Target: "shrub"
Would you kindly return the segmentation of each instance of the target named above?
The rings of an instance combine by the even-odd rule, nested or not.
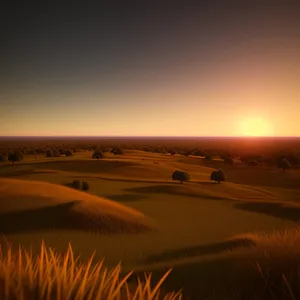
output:
[[[89,185],[87,181],[82,181],[82,190],[86,190],[85,191],[89,190]]]
[[[103,152],[101,150],[97,150],[93,153],[92,157],[93,159],[97,159],[98,160],[104,157]]]
[[[44,156],[49,157],[60,157],[60,153],[58,149],[54,148],[51,148],[46,151],[46,155]]]
[[[70,149],[68,149],[64,151],[65,155],[68,157],[73,155],[73,151]]]
[[[13,152],[8,155],[8,160],[13,163],[15,162],[19,162],[23,160],[23,154],[18,150],[14,152]]]
[[[111,153],[113,153],[115,155],[120,155],[124,153],[122,149],[119,147],[116,146],[111,149]]]
[[[73,180],[72,187],[73,185],[73,188],[80,190],[83,188],[83,184],[81,180]]]
[[[45,157],[53,157],[54,155],[52,150],[50,149],[46,151],[46,153]]]
[[[216,170],[211,173],[210,180],[217,182],[220,184],[221,181],[225,181],[226,177],[225,172],[223,170],[219,169],[217,170]]]
[[[205,156],[205,154],[203,153],[204,152],[199,150],[197,149],[193,151],[192,155],[197,156]]]
[[[281,168],[284,173],[286,169],[290,169],[291,168],[291,164],[290,163],[286,158],[281,158],[283,159],[279,159],[278,162],[278,167],[280,170]]]
[[[191,151],[185,151],[184,150],[183,155],[188,157],[189,156],[192,154]]]
[[[183,181],[189,181],[190,179],[190,177],[189,173],[183,171],[177,170],[173,172],[172,176],[172,180],[176,180],[181,182],[181,185]]]

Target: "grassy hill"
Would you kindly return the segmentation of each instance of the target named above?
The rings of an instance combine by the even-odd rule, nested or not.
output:
[[[170,268],[175,268],[165,282],[166,290],[184,289],[184,293],[198,299],[218,290],[224,294],[237,285],[249,292],[256,283],[261,285],[258,272],[248,261],[259,261],[266,269],[273,261],[264,259],[265,248],[273,256],[281,246],[279,253],[288,253],[282,249],[290,249],[299,233],[290,234],[289,243],[284,247],[286,234],[277,234],[282,230],[293,230],[300,219],[300,192],[296,189],[300,181],[299,171],[293,170],[284,173],[276,169],[264,167],[250,167],[241,165],[227,166],[220,160],[205,161],[197,157],[186,157],[129,150],[123,155],[113,155],[105,152],[105,158],[98,161],[91,159],[92,152],[75,153],[73,157],[48,158],[40,157],[36,159],[27,156],[23,162],[13,164],[5,163],[0,166],[0,231],[5,234],[5,239],[14,245],[22,244],[26,249],[31,247],[35,254],[39,252],[42,239],[59,253],[67,250],[70,241],[75,252],[81,254],[82,260],[87,259],[96,249],[95,260],[100,260],[104,257],[108,266],[113,267],[122,260],[123,272],[134,270],[138,272],[153,271],[153,280],[157,280]],[[214,169],[221,167],[228,174],[228,181],[220,184],[215,184],[209,180],[210,174]],[[192,181],[181,184],[171,180],[172,173],[176,168],[190,173]],[[87,180],[90,187],[89,192],[76,191],[65,186],[75,179]],[[278,270],[288,270],[282,267],[287,258],[293,256],[277,255]]]

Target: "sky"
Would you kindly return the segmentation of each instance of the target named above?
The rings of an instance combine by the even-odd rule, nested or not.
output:
[[[187,1],[110,1],[87,2],[40,1],[37,5],[26,2],[9,1],[1,5],[0,14],[3,33],[0,51],[0,136],[210,136],[300,136],[300,54],[300,1],[200,1],[191,3]]]

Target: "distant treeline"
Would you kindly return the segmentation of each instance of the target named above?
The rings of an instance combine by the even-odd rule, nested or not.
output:
[[[139,150],[147,152],[160,153],[172,155],[179,154],[185,156],[197,156],[211,159],[215,157],[238,159],[242,161],[256,161],[257,163],[274,164],[281,158],[285,158],[289,161],[291,165],[300,165],[300,138],[198,138],[163,138],[159,137],[155,138],[141,137],[115,138],[101,137],[103,138],[87,137],[68,137],[64,138],[60,137],[55,138],[53,137],[30,138],[13,137],[9,138],[0,138],[0,155],[7,156],[14,151],[19,151],[24,155],[43,155],[47,157],[70,156],[76,152],[101,150],[103,152],[113,152],[112,149]]]

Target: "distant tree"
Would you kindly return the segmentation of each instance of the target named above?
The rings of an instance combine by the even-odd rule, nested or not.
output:
[[[49,148],[46,152],[45,157],[53,157],[53,151],[50,149]]]
[[[93,159],[97,159],[98,160],[104,157],[103,152],[101,150],[97,150],[93,153],[92,157]]]
[[[73,180],[72,187],[73,185],[73,188],[80,190],[83,188],[83,184],[81,180]]]
[[[172,180],[176,180],[181,182],[181,185],[183,181],[189,181],[190,179],[190,177],[189,173],[183,171],[177,170],[173,172],[172,176]]]
[[[184,150],[183,155],[188,157],[189,156],[193,153],[190,151],[185,151]]]
[[[47,158],[54,157],[60,157],[60,153],[58,149],[54,148],[49,148],[46,152],[45,157],[49,157]]]
[[[58,149],[56,148],[52,148],[53,156],[54,157],[60,157],[60,154]]]
[[[72,156],[73,155],[73,151],[70,149],[66,149],[64,152],[67,157]]]
[[[82,181],[82,190],[86,191],[89,190],[89,185],[87,181]]]
[[[37,154],[44,154],[45,152],[45,150],[41,148],[36,148],[35,151]]]
[[[224,159],[224,163],[228,165],[232,166],[234,162],[233,158],[229,157],[225,157]]]
[[[197,156],[205,156],[205,154],[201,151],[197,149],[193,151],[192,154],[192,155]]]
[[[170,155],[175,155],[176,153],[176,151],[171,149],[171,150],[168,151],[168,153],[172,154]]]
[[[286,169],[290,169],[291,167],[291,165],[289,161],[285,158],[282,158],[278,160],[278,165],[277,165],[280,170],[281,168],[284,173]]]
[[[212,160],[212,156],[208,154],[206,154],[205,157],[206,160]]]
[[[223,170],[219,169],[217,170],[216,170],[211,173],[210,180],[217,182],[220,184],[221,181],[225,181],[226,177],[225,172]]]
[[[23,160],[23,155],[21,151],[17,150],[18,151],[11,152],[8,156],[8,161],[12,162],[10,163],[19,162]]]
[[[111,150],[111,154],[112,153],[115,155],[119,155],[124,154],[123,150],[119,147],[118,146],[114,146]]]
[[[58,149],[60,155],[65,155],[65,149],[61,148]]]
[[[0,162],[6,162],[7,160],[7,156],[3,155],[5,154],[0,153]]]

